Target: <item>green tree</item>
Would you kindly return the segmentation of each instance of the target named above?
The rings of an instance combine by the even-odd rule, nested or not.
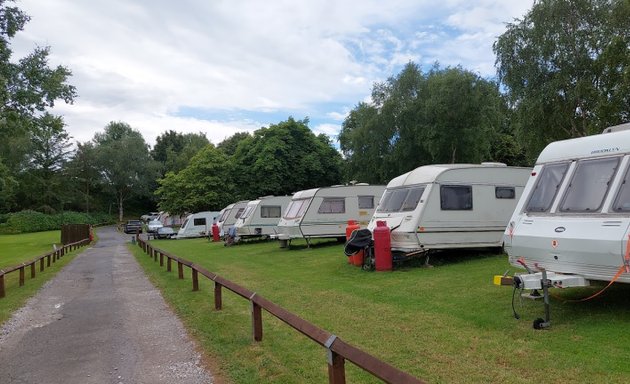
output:
[[[155,193],[159,198],[158,208],[161,210],[177,214],[210,210],[219,210],[233,201],[233,190],[229,176],[229,169],[225,166],[227,162],[227,157],[210,143],[190,159],[189,165],[178,173],[170,172],[158,181],[159,186]]]
[[[22,58],[14,59],[10,44],[16,33],[23,30],[30,17],[13,5],[12,0],[0,0],[0,135],[3,139],[0,143],[0,161],[13,182],[20,182],[24,175],[20,175],[28,166],[29,154],[32,130],[36,128],[36,120],[59,99],[70,104],[76,96],[76,88],[66,83],[72,72],[62,66],[51,68],[48,63],[50,47],[37,47],[29,54]],[[24,207],[17,205],[10,207],[19,209]],[[9,206],[2,206],[0,210],[7,210]]]
[[[341,156],[330,144],[327,138],[321,136],[317,137],[308,127],[308,119],[297,121],[291,117],[286,121],[255,131],[252,137],[246,137],[239,144],[233,157],[234,169],[232,173],[237,187],[238,197],[250,199],[265,195],[288,195],[300,190],[339,183],[341,178]]]
[[[183,134],[170,130],[157,137],[156,143],[151,152],[152,157],[161,165],[161,175],[165,175],[168,172],[178,172],[187,166],[190,159],[202,149],[210,143],[204,133],[196,133]]]
[[[217,149],[221,150],[228,156],[233,156],[236,152],[239,143],[245,139],[252,137],[248,132],[238,132],[233,135],[227,138],[217,145]]]
[[[496,84],[460,67],[442,69],[437,64],[426,74],[422,73],[416,64],[408,63],[400,74],[374,86],[372,92],[372,103],[360,103],[350,113],[343,123],[339,138],[341,150],[346,158],[346,171],[351,178],[372,183],[384,183],[399,175],[424,164],[466,162],[479,162],[493,158],[493,145],[496,133],[505,128],[506,107]]]
[[[507,25],[507,29],[494,44],[499,79],[505,86],[509,102],[515,113],[514,122],[518,139],[525,144],[529,159],[533,159],[546,144],[552,141],[601,132],[603,128],[630,120],[630,0],[538,0],[525,16]]]
[[[31,129],[28,161],[26,170],[20,175],[21,185],[21,199],[23,204],[44,211],[53,211],[62,209],[67,199],[62,172],[69,156],[71,144],[69,135],[65,130],[62,117],[45,113],[41,116],[34,119],[34,123]]]
[[[151,192],[151,186],[157,177],[158,170],[156,165],[149,153],[149,148],[140,132],[133,129],[125,122],[110,122],[105,128],[104,133],[96,133],[93,140],[97,154],[97,164],[105,185],[113,195],[117,204],[119,220],[123,221],[124,211],[124,202],[133,197],[142,196],[149,197]]]
[[[100,173],[98,167],[98,155],[95,146],[93,142],[88,142],[84,143],[77,143],[77,148],[72,158],[67,165],[67,173],[77,186],[73,189],[77,192],[75,203],[83,210],[89,214],[94,199],[94,195],[96,191],[100,190]],[[77,200],[84,203],[78,205]]]

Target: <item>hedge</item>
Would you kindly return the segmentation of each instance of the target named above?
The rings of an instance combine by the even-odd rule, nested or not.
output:
[[[0,233],[10,234],[56,230],[60,229],[63,224],[94,224],[114,223],[115,219],[107,214],[101,213],[90,213],[90,214],[75,212],[65,212],[51,215],[31,210],[26,210],[21,212],[5,214],[0,217]]]

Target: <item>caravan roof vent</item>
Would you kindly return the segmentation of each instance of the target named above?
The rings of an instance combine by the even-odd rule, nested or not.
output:
[[[609,133],[621,131],[630,129],[630,122],[622,124],[618,125],[609,127],[604,129],[602,133]]]
[[[354,185],[359,186],[368,186],[371,184],[367,183],[357,183]]]
[[[508,167],[507,166],[505,163],[497,162],[482,162],[481,165],[484,166],[504,167]]]
[[[268,198],[275,197],[274,195],[265,195],[267,196],[258,197],[258,200],[260,200]]]

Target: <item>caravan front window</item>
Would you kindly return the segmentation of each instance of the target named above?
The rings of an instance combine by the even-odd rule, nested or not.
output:
[[[569,163],[564,163],[550,164],[543,167],[525,210],[527,212],[547,212],[551,207],[553,201],[568,169]]]
[[[425,189],[425,186],[421,186],[419,187],[415,187],[411,188],[402,206],[402,211],[414,211],[417,206]]]
[[[254,208],[254,206],[248,206],[245,210],[245,212],[239,217],[245,219],[253,212]]]
[[[291,201],[285,212],[286,212],[284,219],[292,219],[301,217],[307,209],[311,199],[299,199]]]
[[[239,208],[236,213],[235,215],[235,219],[239,219],[240,218],[242,214],[245,209],[246,208]]]
[[[411,211],[415,210],[425,189],[424,185],[418,186],[404,188],[400,188],[386,191],[381,203],[378,208],[378,212],[388,212]]]
[[[231,210],[226,209],[222,214],[218,220],[218,222],[222,222],[225,221]]]
[[[578,161],[576,169],[571,180],[560,208],[561,212],[596,212],[600,210],[612,179],[619,164],[619,158],[609,158],[605,159],[595,159]]]
[[[630,212],[630,167],[626,172],[619,192],[614,204],[613,209],[616,212]]]

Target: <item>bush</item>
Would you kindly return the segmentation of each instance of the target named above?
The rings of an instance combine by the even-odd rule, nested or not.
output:
[[[114,218],[106,214],[100,213],[89,214],[76,212],[65,212],[51,215],[31,210],[27,210],[19,212],[7,214],[6,222],[0,222],[0,233],[20,233],[35,232],[53,230],[59,230],[63,224],[107,224],[115,222]]]

